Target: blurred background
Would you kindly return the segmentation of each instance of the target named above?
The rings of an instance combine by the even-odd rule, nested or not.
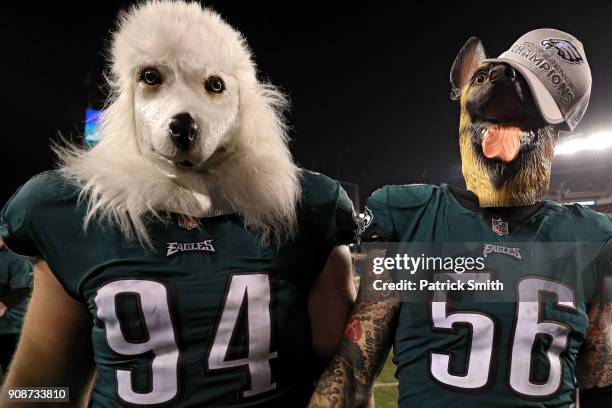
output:
[[[342,181],[359,209],[368,195],[383,184],[436,183],[462,184],[458,146],[458,104],[450,101],[449,72],[453,59],[467,38],[479,35],[491,56],[499,55],[520,35],[533,28],[552,27],[571,32],[583,42],[593,73],[593,88],[590,108],[573,135],[564,135],[564,144],[555,161],[550,197],[563,202],[579,202],[612,213],[612,148],[612,79],[612,2],[455,2],[447,4],[439,2],[363,2],[244,2],[224,0],[206,2],[246,35],[263,77],[282,88],[291,98],[293,108],[288,112],[294,156],[303,167],[319,171]],[[81,144],[87,109],[100,110],[106,94],[103,81],[104,52],[117,11],[128,6],[131,2],[109,1],[27,3],[3,10],[1,18],[2,50],[3,131],[0,140],[1,160],[0,206],[31,176],[55,165],[48,143],[60,134]]]

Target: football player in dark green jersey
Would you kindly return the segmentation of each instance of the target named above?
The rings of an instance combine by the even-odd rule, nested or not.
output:
[[[60,168],[31,178],[6,204],[0,216],[0,234],[13,251],[39,258],[34,273],[34,289],[20,340],[3,392],[15,387],[70,386],[70,406],[111,407],[304,407],[313,387],[320,360],[328,360],[339,343],[355,295],[347,246],[357,235],[352,204],[338,183],[322,175],[297,169],[289,153],[282,115],[282,97],[273,87],[258,82],[251,56],[242,37],[216,14],[195,2],[153,1],[136,6],[122,16],[112,44],[112,100],[102,115],[99,144],[89,150],[59,147]],[[2,398],[1,407],[13,406]]]
[[[609,217],[577,205],[565,206],[541,199],[548,187],[552,160],[559,130],[573,130],[585,111],[590,94],[591,76],[581,43],[569,34],[555,30],[545,29],[529,32],[497,59],[487,59],[479,39],[471,38],[459,53],[451,71],[454,98],[461,99],[460,142],[463,173],[469,190],[427,185],[388,186],[375,192],[368,200],[362,239],[368,241],[427,243],[480,243],[481,254],[516,267],[497,270],[499,279],[506,287],[506,298],[499,301],[471,302],[460,295],[441,301],[431,296],[420,302],[408,301],[400,292],[374,290],[371,279],[377,279],[372,266],[362,279],[358,298],[339,351],[322,377],[311,400],[311,407],[367,407],[374,379],[393,345],[400,407],[571,407],[576,405],[576,387],[580,387],[581,407],[612,407],[612,222]],[[588,250],[576,249],[571,256],[558,253],[550,258],[536,250],[564,243],[587,245]]]
[[[14,352],[25,311],[31,290],[31,281],[32,265],[29,259],[18,255],[7,249],[2,239],[0,239],[0,373],[6,372],[11,358]]]

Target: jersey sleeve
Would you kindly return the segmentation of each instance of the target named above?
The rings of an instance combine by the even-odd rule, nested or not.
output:
[[[57,172],[45,172],[29,180],[10,198],[0,213],[0,235],[10,250],[20,255],[44,259],[48,264],[52,272],[69,295],[76,299],[81,299],[78,293],[78,277],[74,271],[80,259],[67,255],[76,252],[73,247],[82,229],[79,217],[75,216],[75,207],[77,192],[69,187]]]
[[[387,186],[376,191],[367,199],[361,226],[361,240],[364,242],[387,241],[393,241],[394,231],[389,206],[389,187]]]
[[[40,248],[37,244],[37,224],[35,220],[37,210],[41,204],[42,198],[39,190],[40,184],[39,175],[30,180],[16,191],[5,205],[0,213],[0,235],[8,247],[14,252],[23,255],[34,257],[38,257],[42,256]]]
[[[334,247],[354,242],[357,238],[358,226],[352,203],[345,191],[338,182],[322,174],[303,170],[301,174],[301,198],[297,208],[298,216],[299,230],[291,244],[285,249],[294,262],[297,258],[302,267],[306,271],[300,279],[309,287],[323,269]]]
[[[337,245],[354,243],[357,236],[358,228],[353,203],[346,192],[338,182],[337,184],[338,191],[336,201],[336,207],[333,216],[333,222],[329,222],[331,228],[328,232],[328,244],[335,246]]]
[[[436,190],[433,185],[417,184],[408,185],[388,185],[374,192],[367,200],[362,226],[361,241],[366,242],[374,242],[378,241],[389,242],[398,242],[406,240],[406,232],[413,230],[421,215],[431,201]]]
[[[357,237],[358,227],[353,205],[346,192],[337,181],[321,174],[304,171],[302,178],[302,197],[300,205],[301,233],[309,236],[319,249],[326,260],[329,253],[335,246],[354,242]]]
[[[33,267],[32,264],[28,258],[14,254],[14,257],[10,265],[10,280],[9,284],[12,290],[21,289],[27,289],[31,288],[32,284],[32,271]]]
[[[331,249],[338,245],[349,244],[355,241],[357,236],[358,227],[352,202],[345,191],[338,182],[335,182],[335,191],[327,207],[327,211],[323,212],[322,223],[323,237],[324,247]]]
[[[10,309],[25,305],[24,301],[29,295],[32,283],[32,264],[26,257],[22,257],[7,250],[7,256],[10,257],[7,267],[3,268],[6,275],[5,283],[8,288],[8,294],[2,297],[2,302],[6,304]]]

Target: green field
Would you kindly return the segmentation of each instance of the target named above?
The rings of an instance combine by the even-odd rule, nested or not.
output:
[[[374,390],[375,408],[397,408],[397,381],[394,376],[395,370],[395,366],[391,360],[391,353],[381,373],[377,379],[374,386]]]

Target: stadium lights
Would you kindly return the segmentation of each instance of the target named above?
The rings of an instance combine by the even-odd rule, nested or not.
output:
[[[574,137],[560,142],[555,149],[555,155],[570,155],[584,150],[597,151],[612,147],[612,132],[598,132],[600,133],[595,133],[588,136],[577,135]]]

